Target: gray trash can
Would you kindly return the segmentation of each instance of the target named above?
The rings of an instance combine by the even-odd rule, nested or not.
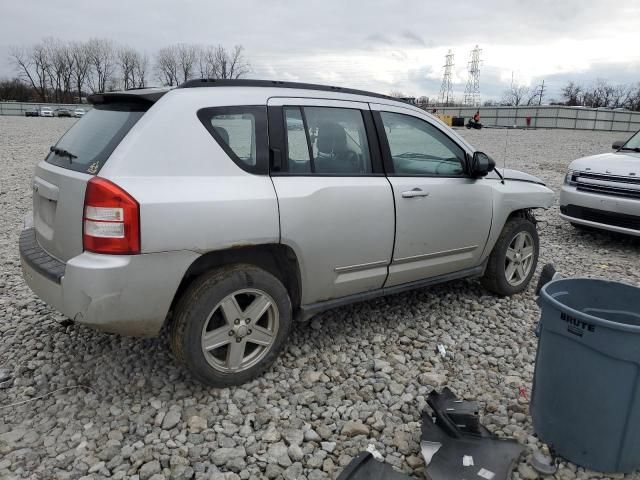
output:
[[[640,289],[631,285],[605,280],[581,278],[569,278],[552,281],[543,287],[538,300],[541,310],[539,328],[539,341],[531,402],[531,412],[534,429],[542,441],[550,445],[557,454],[579,465],[601,472],[630,472],[640,468]]]

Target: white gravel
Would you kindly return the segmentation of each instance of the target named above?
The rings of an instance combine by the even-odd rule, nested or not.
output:
[[[173,362],[165,339],[132,339],[99,333],[68,322],[32,294],[20,276],[17,242],[24,214],[31,209],[30,180],[34,166],[74,120],[0,117],[0,446],[0,478],[61,479],[83,478],[192,479],[280,478],[293,479],[334,478],[355,455],[372,442],[389,463],[419,478],[425,477],[418,447],[421,411],[432,388],[447,384],[461,397],[481,401],[484,422],[494,433],[516,437],[530,448],[512,478],[535,478],[526,460],[539,445],[532,432],[525,392],[530,391],[536,345],[533,329],[539,314],[532,287],[524,294],[502,299],[487,294],[476,281],[460,281],[325,312],[309,323],[296,326],[287,350],[269,373],[243,387],[219,390],[204,388]],[[558,205],[539,215],[542,241],[540,265],[552,261],[564,275],[595,275],[640,284],[640,241],[612,234],[579,232],[558,218]],[[557,192],[569,161],[580,156],[607,151],[620,135],[607,132],[541,131],[508,131],[507,166],[539,175]],[[503,163],[507,130],[461,131],[472,143]],[[563,462],[555,479],[604,477]],[[446,345],[446,360],[434,352],[438,343]]]

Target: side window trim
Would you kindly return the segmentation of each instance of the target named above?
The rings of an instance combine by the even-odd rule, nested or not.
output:
[[[386,132],[380,113],[387,110],[373,110],[372,112],[376,128],[378,133],[385,171],[387,176],[410,177],[452,178],[468,178],[468,155],[466,149],[462,146],[443,130],[420,117],[406,113],[389,110],[388,113],[393,113],[412,117],[424,122],[436,129],[445,136],[455,145],[461,150],[464,158],[461,162],[462,163],[463,173],[458,175],[443,175],[426,173],[416,174],[397,174],[395,171],[391,151]]]
[[[300,104],[272,105],[268,107],[270,158],[269,164],[271,176],[315,176],[338,177],[368,177],[385,176],[385,169],[383,165],[384,156],[381,150],[382,139],[377,130],[374,113],[369,109],[365,109],[361,107],[326,106],[319,103],[315,104]],[[307,126],[306,116],[304,112],[304,107],[314,107],[341,108],[357,110],[361,113],[366,134],[372,172],[364,174],[356,174],[312,173],[288,172],[288,148],[286,119],[284,113],[284,108],[299,108],[301,113],[306,134],[310,158],[313,164],[313,154]]]
[[[308,125],[305,110],[303,107],[299,106],[298,108],[300,112],[303,124],[303,129],[304,129],[308,152],[309,156],[310,168],[311,173],[315,174],[315,165],[313,153],[312,145],[309,133]],[[288,129],[287,131],[287,139],[288,137]]]
[[[269,170],[268,136],[267,127],[267,110],[265,105],[238,105],[236,106],[212,107],[201,108],[197,112],[198,118],[205,128],[218,144],[235,164],[243,170],[249,173],[263,175],[268,174]],[[214,116],[221,115],[234,115],[248,113],[255,115],[255,130],[254,135],[255,139],[256,161],[255,165],[249,165],[239,158],[233,150],[223,139],[213,126],[211,120]]]

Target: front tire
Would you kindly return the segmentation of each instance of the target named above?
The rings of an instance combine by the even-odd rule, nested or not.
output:
[[[485,288],[502,296],[507,296],[522,292],[527,288],[535,271],[539,253],[539,238],[535,225],[528,218],[514,217],[507,221],[498,239],[488,260],[486,271],[481,281]]]
[[[216,387],[225,387],[243,384],[261,374],[273,364],[285,344],[292,326],[291,303],[286,289],[278,279],[266,271],[251,265],[232,265],[204,274],[191,284],[178,302],[170,331],[171,348],[178,360],[186,365],[190,372],[202,383]]]

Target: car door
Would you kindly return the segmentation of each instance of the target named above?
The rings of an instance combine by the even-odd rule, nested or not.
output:
[[[370,110],[367,103],[301,98],[278,98],[269,99],[269,130],[272,161],[271,173],[279,203],[281,242],[291,247],[297,256],[301,272],[302,301],[305,305],[381,288],[386,278],[393,248],[394,234],[394,206],[391,188],[385,176]]]
[[[410,109],[379,104],[371,104],[375,120],[381,136],[382,153],[389,180],[393,189],[396,213],[395,245],[386,286],[392,286],[467,269],[478,265],[490,230],[492,218],[492,189],[486,180],[469,178],[466,173],[466,152],[462,142],[455,140],[435,121]]]

